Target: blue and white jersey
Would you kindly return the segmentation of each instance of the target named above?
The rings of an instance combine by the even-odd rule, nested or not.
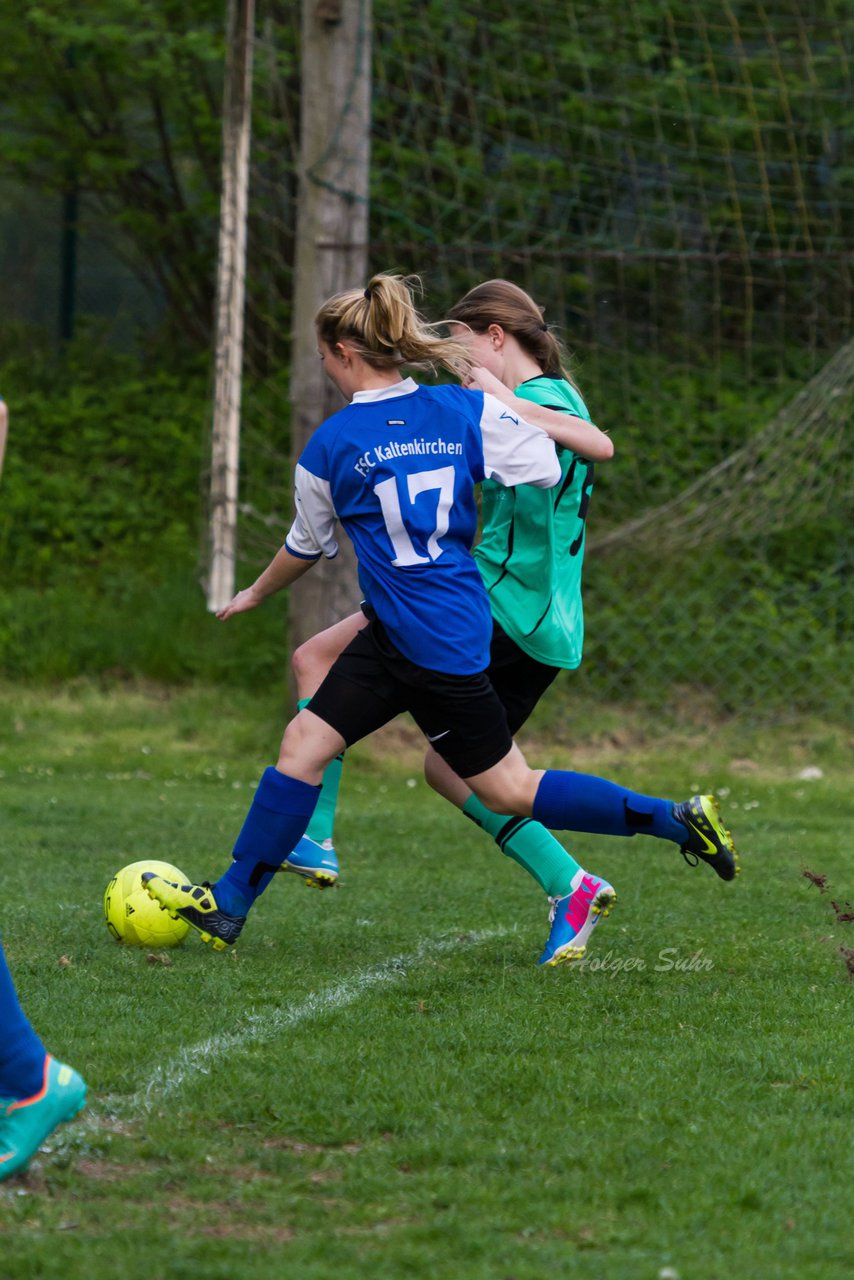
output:
[[[531,484],[547,489],[559,482],[561,471],[552,441],[544,432],[522,420],[493,396],[455,386],[426,387],[407,379],[384,389],[357,392],[351,404],[322,423],[309,441],[295,469],[296,517],[284,544],[292,555],[311,559],[338,554],[334,523],[339,519],[355,547],[362,590],[395,646],[407,658],[425,668],[453,674],[474,674],[488,667],[492,622],[488,597],[470,550],[478,527],[474,486],[488,477],[508,486]]]

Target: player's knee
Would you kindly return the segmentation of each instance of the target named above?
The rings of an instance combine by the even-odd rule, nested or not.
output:
[[[328,663],[319,638],[315,636],[296,648],[292,656],[291,664],[297,686],[300,691],[309,686],[318,687],[325,675],[328,668]]]
[[[534,799],[541,774],[530,769],[519,751],[514,748],[499,764],[478,777],[467,779],[468,784],[482,802],[494,812],[519,816],[531,816]]]
[[[276,767],[279,772],[316,786],[321,781],[325,768],[336,753],[335,749],[327,747],[326,743],[320,739],[315,727],[303,715],[298,715],[287,726],[280,747]]]
[[[312,667],[311,654],[311,640],[295,649],[292,655],[291,662],[292,671],[295,677],[298,682],[305,679]]]
[[[524,789],[512,778],[501,780],[476,780],[468,779],[468,784],[483,804],[495,813],[519,816],[529,816],[530,806]]]

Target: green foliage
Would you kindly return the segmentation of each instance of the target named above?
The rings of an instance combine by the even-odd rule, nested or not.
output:
[[[30,346],[4,364],[2,384],[10,409],[10,432],[0,494],[0,557],[4,566],[4,587],[0,600],[0,669],[13,678],[67,679],[85,672],[184,681],[202,676],[240,683],[279,678],[286,664],[282,608],[259,611],[240,629],[221,625],[206,613],[199,578],[201,500],[207,410],[207,376],[203,368],[189,368],[179,374],[113,353],[92,335],[84,335],[59,359]]]
[[[139,574],[157,574],[166,562],[186,563],[196,544],[199,508],[199,476],[208,410],[206,377],[202,368],[179,375],[117,355],[85,333],[61,359],[33,350],[4,365],[3,385],[11,416],[0,516],[0,554],[6,567],[6,582],[38,587],[62,581],[71,569],[85,569],[102,578],[117,577],[131,564]]]
[[[561,316],[570,312],[583,340],[617,351],[655,345],[672,355],[690,343],[749,346],[787,329],[791,345],[820,330],[819,343],[831,345],[844,334],[834,315],[847,310],[846,260],[851,240],[852,204],[844,189],[846,116],[851,74],[843,51],[852,29],[833,0],[812,7],[808,31],[800,6],[783,2],[769,11],[744,8],[723,13],[714,0],[703,0],[684,13],[670,2],[595,0],[528,11],[508,2],[462,15],[452,7],[407,3],[378,4],[372,160],[372,235],[379,257],[393,254],[406,226],[410,267],[427,261],[446,305],[478,275],[512,273]],[[568,286],[568,271],[585,276],[587,298]]]
[[[236,686],[282,685],[287,674],[286,611],[284,602],[256,611],[238,625],[219,623],[207,612],[195,565],[166,562],[112,575],[97,575],[71,567],[62,582],[39,590],[19,585],[0,593],[0,669],[8,680],[64,681],[88,674],[116,682],[139,677],[180,685],[199,678]]]
[[[750,384],[737,358],[730,353],[710,362],[698,348],[694,360],[677,361],[657,353],[622,353],[619,358],[599,349],[587,354],[583,347],[575,352],[574,374],[595,421],[614,436],[616,451],[614,461],[597,469],[592,518],[597,529],[617,525],[673,498],[684,487],[740,447],[773,419],[774,415],[802,389],[809,370],[809,356],[802,353],[783,353],[782,366],[773,369],[780,353],[760,352],[768,362],[766,376]]]
[[[808,709],[841,721],[854,712],[850,683],[840,676],[854,660],[854,604],[850,581],[839,558],[842,541],[826,536],[802,576],[793,565],[775,568],[764,548],[729,545],[688,556],[669,557],[656,566],[624,556],[617,564],[591,557],[586,574],[585,608],[588,620],[584,664],[577,678],[581,688],[656,705],[700,689],[713,696],[716,714],[741,715],[747,707],[753,716],[773,718]],[[638,645],[636,619],[641,608],[646,619],[652,619],[650,643]],[[797,546],[799,529],[790,530],[791,541]]]
[[[501,0],[487,12],[468,5],[379,0],[374,9],[371,237],[373,266],[429,270],[431,291],[443,309],[479,275],[515,274],[560,316],[571,313],[583,340],[646,348],[651,336],[644,320],[651,307],[658,346],[678,353],[683,339],[749,347],[773,334],[827,348],[843,333],[852,298],[845,268],[853,210],[847,190],[850,14],[834,0],[819,0],[806,19],[800,5],[784,0],[770,12],[741,7],[723,14],[715,0],[699,0],[685,16],[664,0],[589,0],[527,12],[510,0]],[[57,195],[77,186],[101,213],[102,231],[167,306],[172,336],[198,348],[209,345],[219,177],[224,6],[217,0],[41,0],[0,14],[0,71],[5,91],[0,172]],[[293,0],[260,3],[257,22],[248,316],[250,362],[267,372],[279,357],[290,315],[300,94],[297,47],[300,6]]]
[[[58,197],[74,189],[86,200],[86,232],[103,237],[165,308],[162,326],[180,352],[210,350],[220,186],[221,118],[225,7],[220,0],[43,0],[0,13],[0,68],[6,104],[1,115],[0,178],[10,178]],[[294,199],[298,103],[295,45],[299,6],[288,4],[273,43],[268,41],[256,58],[254,94],[256,130],[275,154],[253,174],[253,192],[271,208]],[[287,329],[294,222],[292,214],[251,236],[248,311],[248,347],[267,363],[281,355],[279,329]],[[267,263],[276,278],[275,297],[265,285],[257,296],[253,284],[261,263]]]
[[[43,191],[62,193],[74,187],[93,201],[118,252],[128,257],[146,284],[167,298],[171,332],[204,348],[209,338],[218,204],[223,11],[219,0],[194,0],[188,5],[165,0],[44,0],[4,11],[0,21],[0,76],[6,89],[0,174],[38,185]]]

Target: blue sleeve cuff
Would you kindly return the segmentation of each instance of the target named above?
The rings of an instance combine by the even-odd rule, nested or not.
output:
[[[309,555],[295,551],[286,541],[284,545],[287,552],[296,558],[312,561],[318,561],[323,553],[318,553],[315,555]],[[329,560],[337,558],[340,549],[336,547],[334,554],[326,557]]]
[[[286,540],[284,546],[288,553],[296,558],[309,561],[315,561],[320,559],[321,552],[314,555],[306,555],[308,554],[298,552],[291,547]]]

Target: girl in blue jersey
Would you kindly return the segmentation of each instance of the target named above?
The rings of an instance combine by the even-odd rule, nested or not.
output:
[[[427,388],[401,376],[401,367],[441,363],[458,372],[466,365],[465,351],[455,340],[439,338],[418,318],[405,279],[379,274],[364,289],[337,295],[322,307],[316,319],[319,353],[325,369],[350,404],[318,427],[295,468],[296,517],[282,549],[252,587],[238,594],[222,616],[246,611],[299,578],[323,555],[336,555],[335,525],[338,520],[354,543],[369,620],[335,662],[310,704],[287,725],[276,766],[265,771],[233,852],[231,865],[213,885],[176,885],[150,872],[142,876],[150,894],[174,916],[183,918],[220,951],[237,940],[252,905],[302,837],[317,801],[324,769],[344,749],[407,710],[445,762],[490,810],[534,817],[548,827],[630,834],[640,829],[685,845],[693,836],[669,801],[638,795],[605,780],[571,773],[530,769],[512,738],[504,706],[487,678],[492,622],[486,591],[470,551],[477,526],[473,487],[488,477],[508,486],[531,484],[549,489],[560,481],[561,471],[551,439],[494,396],[453,386]],[[613,903],[614,889],[597,877],[583,875],[566,908],[592,922]],[[703,838],[728,853],[728,834],[703,820]]]

